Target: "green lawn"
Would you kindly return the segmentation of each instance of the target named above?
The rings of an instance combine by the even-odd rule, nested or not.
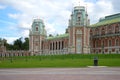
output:
[[[68,54],[69,55],[55,55],[49,56],[51,55],[47,56],[43,55],[44,56],[24,56],[20,57],[22,56],[18,57],[6,57],[8,58],[2,57],[0,59],[0,68],[34,68],[49,67],[82,67],[93,66],[93,59],[96,55],[98,58],[99,66],[103,66],[116,67],[120,67],[120,54],[98,54],[100,55],[94,54],[76,54],[72,55]]]

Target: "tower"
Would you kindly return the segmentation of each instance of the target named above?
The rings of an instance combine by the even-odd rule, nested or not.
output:
[[[78,5],[80,6],[75,6],[73,12],[72,10],[71,19],[69,21],[69,27],[68,25],[69,33],[69,52],[72,53],[88,53],[88,49],[87,51],[89,44],[89,27],[88,29],[89,23],[87,11],[85,11],[85,7],[83,6]]]
[[[30,31],[29,32],[29,38],[30,36],[29,43],[29,49],[32,53],[33,56],[33,54],[36,55],[38,54],[39,51],[39,53],[42,52],[42,42],[46,37],[46,33],[45,26],[43,22],[43,20],[39,19],[34,19],[31,27],[32,27]]]

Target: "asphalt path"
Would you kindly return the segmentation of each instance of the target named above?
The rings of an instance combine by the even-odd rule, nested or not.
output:
[[[25,68],[21,69],[23,68],[19,69],[0,69],[0,80],[120,80],[120,68],[116,68],[100,67],[90,67],[88,68]]]

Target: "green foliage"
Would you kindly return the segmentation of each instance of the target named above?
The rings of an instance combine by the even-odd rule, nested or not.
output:
[[[27,38],[23,39],[25,40],[23,43],[22,38],[20,38],[16,40],[12,43],[14,44],[11,44],[5,43],[5,45],[8,51],[9,50],[29,50],[29,38]]]
[[[18,50],[22,49],[23,45],[22,46],[23,42],[22,44],[22,38],[20,38],[14,41],[14,50]]]
[[[82,67],[93,66],[93,60],[96,55],[98,58],[98,65],[101,66],[117,67],[120,67],[120,54],[68,54],[66,55],[49,55],[33,56],[24,56],[8,57],[1,57],[0,60],[0,68],[33,68],[48,67]]]
[[[23,42],[23,50],[29,50],[29,38],[25,38],[25,42]]]

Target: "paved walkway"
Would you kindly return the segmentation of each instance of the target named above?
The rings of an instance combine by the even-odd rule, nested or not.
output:
[[[23,68],[25,69],[0,69],[0,80],[120,80],[120,68],[115,68],[99,67],[92,67],[90,68],[34,68],[36,69],[32,68],[27,69]]]

